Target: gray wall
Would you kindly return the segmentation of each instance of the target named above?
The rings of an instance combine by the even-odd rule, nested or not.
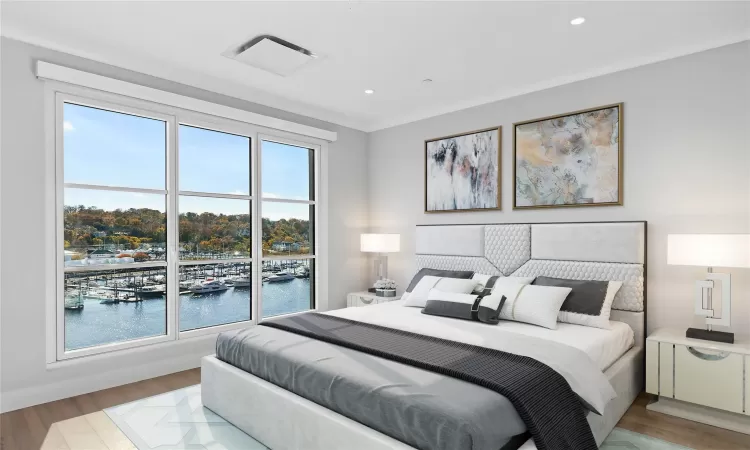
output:
[[[366,133],[209,92],[15,41],[2,37],[0,50],[2,55],[2,162],[0,175],[2,250],[0,337],[2,360],[0,393],[15,399],[22,395],[48,399],[50,394],[66,397],[84,390],[93,390],[197,366],[200,356],[213,352],[213,341],[209,339],[191,339],[169,348],[153,346],[123,355],[97,357],[48,370],[45,364],[45,337],[50,331],[45,328],[45,294],[47,286],[41,261],[50,242],[45,242],[44,223],[54,211],[44,211],[45,186],[52,181],[44,178],[45,141],[43,83],[34,77],[33,62],[39,59],[196,98],[338,132],[338,140],[329,146],[329,166],[323,170],[328,182],[329,245],[326,250],[329,260],[329,309],[344,307],[346,292],[360,290],[366,282],[366,262],[359,250],[359,234],[367,229]]]
[[[414,229],[416,224],[628,220],[648,220],[648,326],[650,330],[664,326],[684,328],[692,324],[700,326],[701,320],[693,316],[693,282],[706,271],[699,267],[666,266],[666,237],[668,233],[750,233],[750,41],[529,94],[372,133],[368,137],[371,225],[373,230],[402,233],[402,253],[389,257],[389,273],[403,288],[413,273]],[[512,211],[512,123],[617,102],[624,102],[624,206]],[[502,212],[424,214],[424,140],[431,138],[502,125]],[[733,290],[732,329],[738,333],[750,333],[750,269],[726,269],[732,274]]]

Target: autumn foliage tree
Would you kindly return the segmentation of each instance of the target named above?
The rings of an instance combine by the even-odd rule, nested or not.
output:
[[[166,242],[166,214],[157,210],[146,208],[106,211],[96,207],[82,206],[65,206],[64,213],[66,248],[86,248],[112,244],[115,248],[135,250],[143,247],[144,242],[163,246]],[[191,252],[203,252],[222,253],[239,252],[245,254],[251,254],[251,227],[249,214],[224,215],[206,212],[200,214],[189,212],[179,215],[179,244]],[[276,222],[263,217],[262,224],[264,251],[268,251],[275,242],[297,243],[304,248],[310,246],[309,234],[310,230],[309,221],[297,219],[281,219]]]

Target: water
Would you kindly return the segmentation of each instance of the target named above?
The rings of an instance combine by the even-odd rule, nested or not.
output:
[[[84,300],[85,307],[81,310],[65,310],[65,348],[69,350],[166,334],[166,299],[162,298],[145,299],[138,303],[100,304],[100,300]],[[230,288],[229,290],[217,293],[201,295],[186,294],[180,296],[180,331],[184,331],[204,327],[250,320],[251,316],[250,288]],[[306,310],[310,308],[310,279],[294,279],[289,281],[273,283],[263,283],[262,292],[264,317]]]

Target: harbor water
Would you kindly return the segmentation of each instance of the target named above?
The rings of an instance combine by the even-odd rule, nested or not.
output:
[[[83,308],[75,310],[65,310],[65,350],[72,350],[104,344],[162,335],[166,334],[166,298],[162,297],[146,298],[138,302],[124,302],[103,304],[97,299],[85,299]],[[251,311],[251,289],[247,287],[234,287],[224,291],[205,294],[183,294],[179,295],[180,332],[210,326],[249,320]],[[291,280],[272,283],[264,282],[262,286],[263,316],[267,317],[310,309],[310,280],[306,278],[295,278]]]

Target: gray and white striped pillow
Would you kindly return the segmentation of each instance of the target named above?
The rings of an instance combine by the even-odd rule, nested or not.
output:
[[[497,324],[499,321],[500,312],[506,299],[505,296],[500,295],[490,296],[485,296],[481,294],[466,294],[450,292],[446,292],[436,289],[431,289],[425,306],[422,310],[422,313],[432,315],[478,321],[491,324]]]

